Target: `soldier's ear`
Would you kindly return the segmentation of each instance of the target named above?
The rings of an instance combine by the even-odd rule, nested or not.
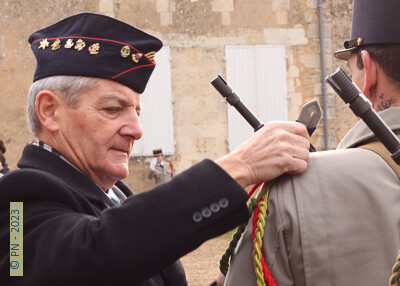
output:
[[[377,82],[378,71],[378,67],[376,62],[375,60],[371,58],[370,54],[365,50],[364,49],[361,53],[361,57],[363,62],[365,72],[364,77],[365,75],[365,83],[362,91],[364,95],[368,98],[369,98],[373,95],[372,91],[375,89]]]
[[[51,132],[55,132],[59,130],[59,122],[58,122],[60,106],[61,104],[61,100],[59,96],[53,92],[48,90],[42,90],[37,95],[35,103],[36,113],[41,124],[41,129],[47,130]]]

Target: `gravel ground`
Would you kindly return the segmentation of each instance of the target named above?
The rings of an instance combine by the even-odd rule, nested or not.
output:
[[[182,263],[185,269],[186,274],[189,286],[206,286],[210,285],[214,281],[215,281],[220,272],[219,269],[219,262],[222,255],[225,251],[234,232],[230,232],[224,235],[210,240],[206,242],[194,251],[181,258]]]

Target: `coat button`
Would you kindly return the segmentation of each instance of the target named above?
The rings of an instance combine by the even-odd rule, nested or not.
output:
[[[220,209],[220,205],[218,203],[214,202],[210,205],[210,207],[211,211],[215,213],[217,213]]]
[[[212,215],[212,214],[211,210],[207,207],[203,208],[201,212],[203,216],[203,217],[208,218]]]
[[[229,200],[227,198],[223,198],[219,200],[219,206],[222,208],[226,208],[229,204]]]
[[[195,222],[198,223],[202,221],[203,217],[201,213],[199,212],[195,212],[192,217]]]

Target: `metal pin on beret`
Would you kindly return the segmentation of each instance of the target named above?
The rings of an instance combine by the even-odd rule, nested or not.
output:
[[[93,13],[81,13],[66,18],[34,33],[28,39],[37,61],[37,65],[33,81],[56,75],[66,75],[102,78],[114,80],[126,86],[139,93],[143,92],[156,64],[154,60],[155,53],[161,49],[162,43],[159,39],[115,18]]]
[[[356,51],[363,46],[373,44],[400,44],[400,0],[386,0],[382,1],[378,0],[354,0],[351,40],[344,42],[344,49],[335,52],[334,56],[339,59],[346,60],[350,57],[351,53]]]

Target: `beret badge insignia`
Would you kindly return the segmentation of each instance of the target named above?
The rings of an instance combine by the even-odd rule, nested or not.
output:
[[[138,63],[141,58],[143,55],[142,53],[137,53],[132,55],[132,60],[136,63]]]
[[[93,55],[95,55],[99,53],[100,46],[99,43],[96,43],[92,45],[88,48],[90,54]]]
[[[127,46],[123,46],[120,52],[122,57],[125,58],[129,56],[130,54],[130,47],[126,45]]]
[[[67,49],[69,49],[73,47],[74,43],[72,39],[68,39],[65,45],[63,46]]]
[[[81,39],[80,39],[76,42],[75,49],[79,51],[80,51],[86,46],[85,42]]]
[[[58,38],[51,46],[51,48],[53,51],[57,50],[61,48],[61,42]]]
[[[39,45],[38,49],[42,48],[43,50],[49,46],[49,41],[48,43],[47,39],[47,38],[40,41],[40,45]]]
[[[149,60],[154,61],[155,56],[156,52],[155,51],[151,51],[153,52],[150,52],[145,55]]]

